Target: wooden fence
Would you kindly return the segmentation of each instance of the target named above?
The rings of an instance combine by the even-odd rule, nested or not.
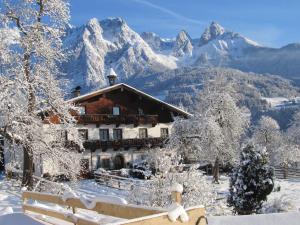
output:
[[[109,187],[118,189],[123,190],[133,190],[131,189],[135,186],[145,186],[145,182],[152,182],[149,180],[141,180],[129,178],[121,177],[122,176],[112,175],[98,172],[94,174],[95,180],[98,183]]]
[[[97,201],[93,208],[89,208],[78,198],[69,198],[64,201],[60,196],[49,194],[45,194],[34,192],[23,192],[23,212],[31,212],[44,215],[66,221],[78,225],[94,225],[105,224],[100,221],[92,220],[80,215],[79,213],[81,209],[93,211],[103,215],[106,215],[121,218],[123,222],[117,222],[112,224],[117,225],[125,224],[130,225],[175,225],[184,224],[179,220],[173,222],[169,220],[168,213],[164,209],[160,208],[143,207],[135,205],[124,204],[124,205]],[[205,211],[203,207],[194,207],[186,209],[189,218],[188,222],[185,222],[186,225],[206,225]],[[48,207],[44,207],[28,204],[29,200],[39,201],[39,202],[56,204],[64,207],[68,207],[71,209],[61,210],[55,210]],[[175,191],[172,195],[176,201],[180,201],[182,196],[178,197],[179,193]]]
[[[33,181],[34,185],[33,187],[33,191],[44,192],[51,190],[51,193],[56,194],[60,194],[64,189],[64,185],[61,183],[56,182],[48,180],[44,178],[33,175]],[[8,171],[8,178],[12,178],[13,177],[19,180],[21,180],[23,173],[21,170],[14,170],[12,171]]]
[[[275,167],[275,174],[276,178],[283,179],[300,179],[300,169],[294,168],[287,168],[279,167]]]

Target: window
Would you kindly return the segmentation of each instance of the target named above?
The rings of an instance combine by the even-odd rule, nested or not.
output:
[[[147,138],[148,136],[147,128],[140,128],[139,131],[139,138]]]
[[[88,130],[86,129],[80,129],[78,130],[79,136],[80,136],[82,140],[88,140]]]
[[[168,128],[161,128],[161,137],[168,137],[169,135]]]
[[[107,129],[100,129],[100,140],[103,141],[108,141],[109,139],[109,130]]]
[[[113,107],[113,115],[120,115],[120,107]]]
[[[116,140],[121,140],[122,138],[122,129],[113,129],[113,139]]]
[[[138,109],[138,114],[140,115],[144,115],[143,109],[139,108]]]
[[[100,155],[97,155],[97,158],[96,169],[99,169],[101,166],[101,159]]]
[[[86,112],[84,111],[86,111],[84,106],[79,106],[78,108],[77,106],[78,114],[81,115],[85,115]]]
[[[110,168],[110,159],[109,158],[106,158],[102,159],[101,163],[101,167],[104,168]]]

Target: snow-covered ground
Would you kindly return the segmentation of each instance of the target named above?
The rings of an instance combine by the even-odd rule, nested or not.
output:
[[[283,208],[287,211],[300,211],[300,181],[294,180],[277,180],[276,185],[277,190],[280,186],[280,191],[276,191],[272,192],[268,198],[268,202],[265,204],[267,208],[274,205]],[[9,220],[10,216],[3,217],[3,215],[13,213],[18,213],[22,212],[21,207],[22,202],[21,199],[21,193],[20,182],[13,180],[8,180],[4,177],[0,177],[0,225],[4,225],[5,220]],[[106,187],[99,185],[93,180],[84,180],[76,184],[69,184],[76,193],[91,198],[101,195],[107,195],[121,197],[126,199],[129,192]],[[220,201],[223,201],[223,205],[226,205],[226,196],[228,192],[228,185],[229,181],[228,177],[222,176],[220,180],[220,184],[214,186],[218,192]],[[99,217],[104,221],[107,219],[116,221],[116,218],[111,218]],[[17,217],[23,218],[19,213]]]

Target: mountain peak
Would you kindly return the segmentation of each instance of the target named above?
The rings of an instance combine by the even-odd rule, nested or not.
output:
[[[176,40],[177,39],[178,40],[179,39],[184,40],[188,40],[186,39],[191,40],[191,38],[188,33],[184,30],[181,30],[177,36]]]
[[[187,32],[185,30],[181,30],[177,36],[176,39],[175,44],[173,48],[173,55],[177,57],[181,57],[185,55],[187,55],[191,56],[192,54],[193,47],[191,41],[191,39]]]
[[[223,35],[225,32],[225,28],[224,28],[219,24],[217,22],[213,21],[210,25],[210,26],[206,28],[200,39],[200,45],[201,45],[205,44],[211,40],[212,40],[218,37],[219,36]]]
[[[105,25],[109,27],[121,27],[125,25],[126,25],[125,19],[124,21],[121,17],[110,17],[101,21],[101,24]]]
[[[88,25],[92,25],[99,24],[99,22],[97,18],[91,18],[87,23]]]

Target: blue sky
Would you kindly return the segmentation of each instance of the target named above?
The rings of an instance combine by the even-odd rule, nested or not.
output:
[[[108,17],[122,17],[136,32],[151,31],[156,33],[163,37],[175,37],[180,30],[184,29],[194,38],[200,37],[205,27],[209,25],[211,21],[215,21],[219,23],[227,29],[237,32],[261,44],[273,47],[279,47],[289,43],[300,42],[300,0],[71,0],[71,23],[74,25],[80,25],[85,23],[91,18],[95,17],[99,19],[104,19]]]

